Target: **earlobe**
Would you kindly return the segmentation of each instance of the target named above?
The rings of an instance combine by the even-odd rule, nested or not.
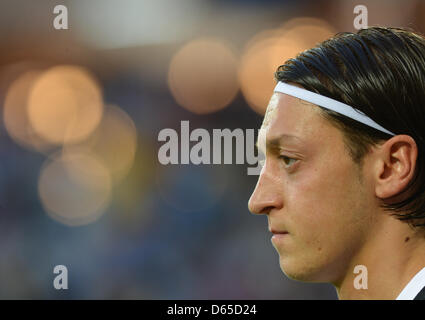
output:
[[[401,193],[408,185],[413,178],[415,173],[417,156],[417,146],[413,138],[407,135],[397,135],[385,142],[379,149],[376,161],[377,170],[376,181],[376,196],[382,199],[385,199],[395,197]]]

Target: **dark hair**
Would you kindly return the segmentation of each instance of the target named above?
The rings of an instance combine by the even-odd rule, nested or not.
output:
[[[399,28],[372,27],[353,33],[348,32],[340,33],[287,61],[276,70],[275,79],[279,81],[296,83],[309,90],[342,102],[354,107],[364,113],[380,125],[396,134],[405,134],[411,136],[417,144],[418,152],[415,174],[406,189],[401,192],[404,196],[402,201],[390,204],[382,202],[381,207],[390,212],[399,219],[408,221],[412,226],[425,226],[425,180],[425,38],[411,30]],[[320,108],[322,115],[342,131],[346,146],[352,159],[361,166],[362,160],[371,147],[391,138],[391,136],[332,111]]]

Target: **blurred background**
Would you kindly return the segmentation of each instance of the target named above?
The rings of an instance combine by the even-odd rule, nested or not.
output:
[[[367,6],[369,25],[410,27],[422,33],[425,29],[425,2],[417,0],[324,1],[290,0],[90,0],[56,1],[1,0],[0,8],[0,299],[337,299],[334,288],[328,284],[306,284],[287,279],[280,270],[278,256],[271,243],[265,216],[253,216],[248,212],[247,203],[258,177],[247,175],[247,164],[201,165],[161,165],[158,160],[158,133],[165,128],[174,128],[180,135],[180,121],[189,120],[191,129],[258,129],[274,85],[273,72],[289,58],[340,31],[355,32],[353,7],[360,4]],[[68,290],[55,290],[53,267],[64,264],[68,270]],[[64,5],[68,12],[68,29],[56,30],[53,23],[58,14],[53,12],[56,5]]]

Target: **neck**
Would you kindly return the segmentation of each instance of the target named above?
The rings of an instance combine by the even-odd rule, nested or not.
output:
[[[339,299],[395,299],[414,276],[417,273],[425,266],[425,239],[423,230],[419,228],[414,229],[407,224],[391,216],[385,216],[384,221],[380,221],[377,228],[373,228],[369,233],[370,237],[354,256],[344,276],[338,281],[334,283]],[[358,267],[356,273],[354,273],[355,267],[360,265],[365,267]]]

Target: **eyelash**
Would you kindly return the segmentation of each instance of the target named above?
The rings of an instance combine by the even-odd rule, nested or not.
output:
[[[297,160],[297,159],[292,158],[287,156],[281,155],[277,158],[284,160],[282,161],[284,162],[286,167],[288,168],[292,166]],[[287,164],[286,163],[285,159],[293,160],[292,165]]]
[[[294,160],[293,164],[298,161],[297,160],[297,159],[292,158],[287,156],[282,155],[278,157],[278,159],[282,159],[283,161],[284,162],[285,162],[284,159],[287,159]],[[261,167],[264,167],[265,163],[265,160],[260,160],[259,163]],[[292,165],[290,166],[291,165],[286,165],[286,162],[285,164],[287,169],[288,168],[292,166]]]

